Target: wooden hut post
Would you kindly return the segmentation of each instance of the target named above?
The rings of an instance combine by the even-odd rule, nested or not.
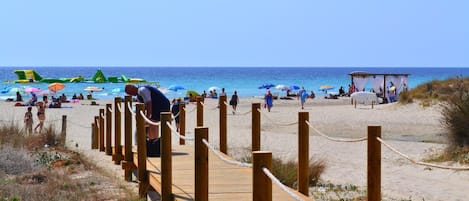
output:
[[[99,110],[99,146],[100,144],[99,149],[102,153],[103,152],[105,151],[104,140],[104,109],[102,108],[100,109]]]
[[[145,120],[140,113],[145,110],[145,105],[142,103],[136,105],[137,107],[136,114],[136,118],[137,142],[138,166],[137,164],[138,168],[137,174],[139,182],[139,195],[141,198],[146,197],[148,184],[148,178],[146,165],[147,159],[146,135],[145,126]]]
[[[253,197],[252,201],[272,201],[272,181],[262,170],[264,167],[270,170],[272,161],[272,153],[269,151],[252,151],[253,165],[252,175],[253,181],[253,189],[252,193]]]
[[[171,138],[171,131],[166,122],[171,122],[171,112],[161,112],[161,125],[160,123],[161,131],[161,145],[160,149],[161,163],[161,201],[170,201],[172,197],[172,160],[171,143],[172,139]]]
[[[106,144],[105,151],[106,155],[112,155],[112,141],[111,137],[112,129],[112,111],[111,113],[112,104],[106,104]]]
[[[309,121],[309,112],[299,112],[298,115],[299,116],[298,131],[299,135],[298,136],[298,175],[297,179],[298,187],[298,191],[304,195],[309,196],[309,128],[305,121]]]
[[[381,137],[381,126],[368,126],[368,130],[367,159],[367,200],[381,200],[381,145],[377,138],[377,137]]]
[[[261,122],[260,116],[260,112],[257,110],[260,109],[260,103],[253,103],[252,106],[252,147],[252,151],[259,151],[260,149],[260,135],[261,125],[260,120]]]
[[[130,96],[125,96],[124,101],[124,111],[125,120],[124,125],[125,123],[124,132],[124,149],[125,153],[124,154],[124,160],[122,164],[122,168],[124,169],[124,176],[126,181],[130,181],[132,180],[132,176],[131,172],[134,167],[133,161],[132,144],[132,115],[131,111],[128,106],[128,105],[132,105],[132,97]]]
[[[200,201],[208,201],[208,149],[202,141],[202,139],[208,140],[208,128],[204,127],[195,128],[195,143],[194,141],[195,147],[195,200]]]
[[[121,134],[121,114],[122,112],[120,108],[122,100],[121,97],[115,97],[114,102],[114,117],[115,121],[114,125],[115,125],[114,131],[115,135],[114,140],[114,145],[115,149],[114,153],[113,158],[115,164],[120,164],[123,159],[122,151]]]
[[[179,107],[179,133],[181,136],[185,136],[186,122],[185,124],[186,119],[185,108],[186,110],[185,104],[184,102],[180,102]],[[184,145],[185,144],[185,140],[181,138],[179,138],[179,143],[180,145]]]
[[[197,127],[202,127],[203,125],[203,118],[204,108],[202,104],[202,98],[199,96],[198,95],[196,99],[197,103],[197,118],[196,123]]]
[[[219,116],[220,120],[219,131],[219,136],[220,134],[219,141],[220,151],[223,153],[227,154],[227,107],[225,103],[226,103],[226,95],[224,95],[219,97]]]

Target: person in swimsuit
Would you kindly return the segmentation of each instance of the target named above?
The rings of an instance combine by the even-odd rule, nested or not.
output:
[[[34,129],[35,132],[37,132],[37,128],[39,128],[39,132],[42,132],[43,127],[45,119],[45,106],[44,102],[41,101],[36,104],[38,109],[37,115],[39,120],[39,122]]]

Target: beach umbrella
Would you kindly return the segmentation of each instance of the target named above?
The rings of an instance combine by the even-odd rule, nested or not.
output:
[[[334,89],[334,87],[330,85],[323,85],[318,88],[321,90],[327,90]]]
[[[13,88],[9,88],[8,93],[11,94],[15,94],[17,92],[24,93],[25,91],[26,90],[22,87],[11,87]]]
[[[65,85],[61,83],[52,83],[48,85],[48,89],[54,92],[56,92],[65,88]]]
[[[290,89],[290,87],[286,85],[280,85],[282,84],[275,86],[275,88],[280,90],[285,91]]]
[[[166,89],[173,91],[184,90],[185,88],[183,86],[177,85],[171,85]]]
[[[192,95],[192,97],[200,96],[199,95],[199,93],[197,91],[193,90],[189,90],[186,92],[186,96],[189,97]]]
[[[40,92],[41,90],[39,88],[31,87],[27,87],[27,89],[26,87],[24,91],[28,93],[36,92]]]
[[[299,90],[300,88],[300,87],[296,85],[292,85],[288,87],[292,90]]]
[[[54,92],[50,90],[43,90],[39,92],[38,95],[42,96],[51,95],[49,94],[54,94]]]
[[[219,90],[219,87],[213,86],[212,86],[208,88],[208,92],[209,91]]]
[[[87,87],[83,90],[93,92],[102,91],[103,89],[104,88],[93,86],[89,86]]]
[[[275,86],[274,84],[270,83],[266,83],[262,84],[262,85],[257,88],[259,89],[269,89]]]

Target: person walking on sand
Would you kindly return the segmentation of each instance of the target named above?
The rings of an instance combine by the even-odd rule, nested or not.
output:
[[[137,96],[137,100],[141,103],[145,103],[146,117],[154,122],[160,122],[160,112],[170,112],[170,103],[163,93],[156,88],[152,86],[148,85],[136,87],[136,86],[129,84],[125,86],[125,91],[128,95]],[[149,141],[155,140],[159,137],[158,126],[146,123],[148,127],[148,132],[147,137]]]
[[[301,109],[304,109],[304,104],[308,96],[307,92],[306,91],[303,86],[302,86],[298,93],[297,98],[298,99],[300,99],[301,107]]]
[[[273,107],[273,97],[271,92],[269,91],[271,90],[268,90],[264,98],[265,100],[265,105],[264,105],[268,110],[269,113],[271,111],[271,107]]]
[[[33,118],[32,112],[32,108],[30,105],[27,109],[27,111],[24,116],[24,122],[27,135],[28,134],[32,134]]]
[[[39,132],[42,132],[43,127],[45,119],[45,110],[46,104],[45,106],[44,102],[41,101],[36,104],[38,109],[37,115],[39,120],[39,122],[34,129],[35,132],[37,132],[37,128],[39,128]]]
[[[178,99],[173,99],[172,104],[171,111],[174,117],[174,118],[176,125],[176,129],[177,127],[176,131],[179,132],[180,124],[179,125],[180,120],[179,115],[180,110],[179,109],[181,100],[180,98]]]
[[[229,102],[230,106],[231,105],[233,109],[233,116],[236,112],[237,106],[239,100],[236,89],[234,92],[234,93],[231,98]]]

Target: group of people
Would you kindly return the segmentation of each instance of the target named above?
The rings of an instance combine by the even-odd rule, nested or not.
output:
[[[38,101],[36,105],[37,109],[37,116],[39,120],[39,123],[35,126],[34,131],[35,132],[37,132],[38,127],[39,128],[39,132],[42,132],[43,127],[45,119],[45,113],[46,103],[42,101]],[[33,120],[32,106],[28,106],[27,110],[25,113],[24,118],[24,122],[26,130],[26,131],[28,134],[32,134],[33,128],[34,118]]]
[[[295,96],[296,96],[298,100],[300,100],[301,109],[304,109],[304,105],[306,101],[307,98],[315,99],[315,95],[313,91],[312,90],[310,96],[302,85],[302,87],[301,88]],[[270,90],[267,90],[266,94],[264,96],[264,108],[266,108],[270,113],[272,106],[273,108],[273,102],[274,98]],[[287,96],[294,96],[289,93],[291,92],[287,92]]]

